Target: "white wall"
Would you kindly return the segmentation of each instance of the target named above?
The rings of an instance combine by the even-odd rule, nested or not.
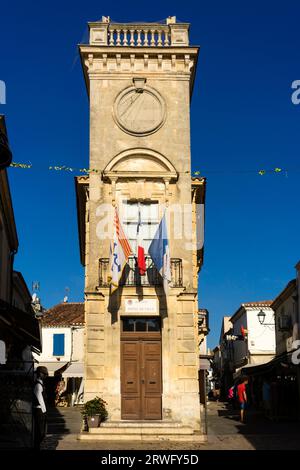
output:
[[[276,348],[275,325],[274,312],[271,308],[263,307],[262,309],[266,315],[265,320],[262,326],[259,321],[257,316],[260,311],[260,308],[251,309],[247,309],[248,337],[248,346],[250,354],[253,355],[262,353],[263,354],[274,354],[275,356]],[[273,326],[265,325],[266,324],[273,324]]]
[[[73,330],[73,351],[72,360],[75,361],[84,362],[84,331],[85,331],[84,327],[75,327]]]
[[[35,356],[40,362],[44,362],[57,361],[56,356],[53,356],[53,334],[65,334],[65,348],[64,352],[65,352],[64,356],[59,356],[61,362],[66,362],[70,361],[71,355],[71,328],[48,328],[42,327],[42,352],[40,356]]]
[[[200,345],[200,355],[207,355],[207,338],[206,335]]]
[[[264,325],[261,325],[257,316],[261,308],[254,308],[248,307],[236,321],[234,321],[233,327],[234,335],[241,335],[241,326],[248,330],[248,338],[244,341],[238,340],[234,342],[234,363],[236,368],[247,363],[256,363],[256,364],[268,362],[275,355],[276,349],[276,344],[274,318],[274,313],[272,309],[268,307],[263,307],[262,309],[266,315]],[[265,325],[270,323],[274,326]]]

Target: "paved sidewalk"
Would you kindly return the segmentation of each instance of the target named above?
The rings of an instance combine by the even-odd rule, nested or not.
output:
[[[81,419],[80,410],[73,408],[60,408],[52,411],[49,416],[48,434],[41,449],[50,450],[156,450],[273,450],[289,450],[300,449],[300,423],[274,423],[265,419],[260,415],[249,411],[246,424],[239,423],[239,411],[229,410],[225,403],[209,402],[207,415],[208,421],[208,442],[203,444],[164,441],[139,443],[121,442],[81,441],[77,439],[81,426]]]

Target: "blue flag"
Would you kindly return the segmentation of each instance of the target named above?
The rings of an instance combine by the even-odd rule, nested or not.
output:
[[[163,279],[164,289],[166,293],[167,291],[168,283],[172,282],[171,281],[171,274],[170,255],[168,235],[167,231],[166,216],[166,212],[165,212],[160,222],[159,226],[151,243],[149,247],[148,251],[156,267]]]

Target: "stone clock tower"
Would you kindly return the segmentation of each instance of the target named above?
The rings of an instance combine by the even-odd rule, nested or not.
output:
[[[83,439],[109,439],[152,440],[156,439],[203,440],[201,430],[199,388],[199,358],[197,320],[198,305],[197,294],[197,275],[202,264],[205,182],[203,178],[191,179],[190,130],[190,103],[194,82],[199,47],[189,46],[189,25],[176,23],[176,17],[169,17],[164,24],[113,24],[107,16],[100,21],[89,24],[90,34],[89,44],[79,46],[85,79],[90,101],[90,152],[89,175],[76,178],[81,260],[85,268],[85,401],[101,395],[108,404],[109,419],[101,427],[82,434]],[[124,270],[119,288],[111,294],[109,283],[110,266],[109,261],[113,207],[117,207],[123,227],[132,248],[132,254]],[[147,250],[166,208],[169,216],[168,225],[172,278],[168,291],[163,290],[162,280]],[[142,220],[143,240],[146,256],[146,275],[140,275],[136,265],[135,251],[138,217]]]

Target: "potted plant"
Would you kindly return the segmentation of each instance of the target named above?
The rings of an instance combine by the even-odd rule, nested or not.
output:
[[[106,420],[108,415],[106,408],[107,403],[102,399],[97,396],[93,399],[88,401],[83,405],[83,409],[81,413],[82,413],[84,421],[88,424],[88,428],[94,428],[99,427],[101,422]]]

